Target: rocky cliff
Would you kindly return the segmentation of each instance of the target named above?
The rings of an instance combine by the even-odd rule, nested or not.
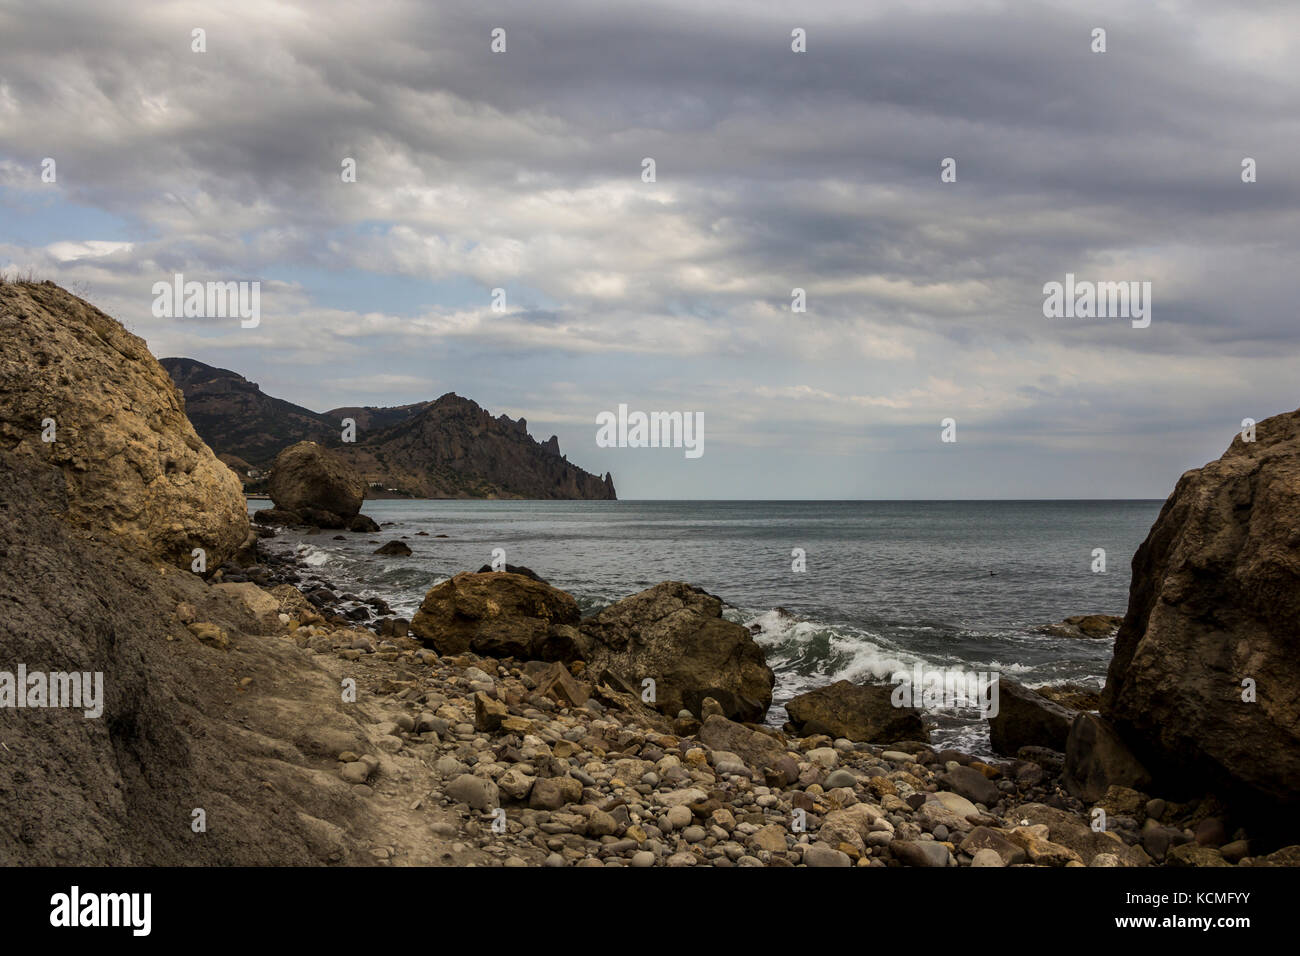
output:
[[[184,399],[143,341],[95,307],[50,282],[0,284],[0,447],[57,466],[67,485],[67,519],[85,534],[104,540],[113,539],[141,553],[190,566],[193,548],[205,549],[207,565],[215,567],[242,545],[250,529],[239,479],[202,442],[187,418]]]
[[[450,393],[434,401],[395,407],[340,407],[321,414],[270,396],[238,374],[182,357],[161,360],[185,394],[191,419],[202,438],[220,454],[246,461],[256,470],[266,471],[279,451],[298,441],[314,441],[339,453],[372,485],[370,497],[398,494],[435,498],[616,499],[611,475],[600,478],[570,463],[561,453],[556,436],[539,443],[528,434],[526,420],[491,415],[473,401]],[[356,423],[356,443],[341,441],[341,421],[349,417]]]
[[[472,401],[449,392],[407,419],[364,442],[342,449],[365,476],[381,475],[421,497],[510,497],[544,499],[614,499],[616,495],[610,474],[600,478],[570,463],[559,451],[557,437],[540,444],[530,437],[525,420],[492,415]]]

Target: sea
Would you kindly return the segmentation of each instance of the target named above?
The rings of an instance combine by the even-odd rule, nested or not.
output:
[[[797,694],[840,680],[884,683],[900,672],[949,670],[1004,676],[1029,686],[1071,682],[1100,690],[1113,649],[1113,640],[1054,637],[1039,629],[1078,613],[1124,614],[1132,559],[1163,504],[1159,500],[979,501],[543,501],[367,500],[363,511],[383,526],[380,534],[283,533],[263,545],[298,557],[330,584],[364,597],[381,596],[399,616],[412,616],[428,588],[458,572],[476,570],[502,552],[507,563],[526,566],[575,597],[585,615],[664,580],[686,581],[724,599],[726,617],[751,628],[777,678],[769,723],[785,722],[784,703]],[[986,724],[971,700],[927,713],[934,743],[979,754],[989,752]],[[375,557],[375,542],[401,539],[414,551],[410,557]],[[252,511],[270,504],[250,501]]]

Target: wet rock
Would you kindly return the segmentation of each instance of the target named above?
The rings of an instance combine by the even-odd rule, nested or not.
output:
[[[352,517],[348,523],[348,530],[353,532],[362,533],[378,533],[380,529],[379,525],[371,518],[363,514],[358,514]]]

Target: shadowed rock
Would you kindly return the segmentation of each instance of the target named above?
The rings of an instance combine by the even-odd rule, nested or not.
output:
[[[1003,676],[998,682],[998,714],[988,720],[991,743],[995,752],[1012,756],[1025,746],[1040,746],[1064,753],[1071,723],[1077,712],[1061,705]]]
[[[291,642],[254,635],[273,626],[272,600],[252,584],[209,587],[190,571],[147,562],[109,542],[88,541],[68,528],[66,482],[57,468],[0,449],[0,581],[0,646],[7,661],[26,662],[29,667],[102,674],[102,715],[88,719],[79,708],[37,708],[5,711],[3,736],[9,759],[0,760],[0,866],[76,866],[307,865],[366,862],[368,812],[352,799],[346,784],[320,772],[343,751],[362,749],[365,733],[340,700],[337,679]],[[204,808],[215,824],[199,838],[190,830],[190,808]],[[247,688],[232,694],[232,674],[257,675]]]
[[[410,623],[414,636],[443,654],[467,651],[498,657],[510,656],[536,660],[573,660],[577,655],[579,610],[575,598],[563,591],[521,575],[502,572],[476,574],[462,573],[430,589]]]
[[[1081,712],[1072,722],[1065,749],[1065,767],[1061,782],[1068,792],[1086,802],[1093,803],[1101,799],[1112,785],[1147,791],[1153,780],[1147,769],[1128,747],[1108,721],[1096,715]]]
[[[856,685],[844,679],[822,688],[799,695],[786,704],[786,710],[799,733],[806,735],[820,734],[868,743],[889,743],[906,739],[928,741],[929,737],[918,710],[910,707],[895,707],[891,701],[892,687],[884,685]]]
[[[1300,799],[1300,693],[1300,545],[1300,414],[1299,410],[1263,420],[1256,427],[1256,442],[1243,442],[1238,434],[1220,459],[1183,475],[1133,560],[1128,611],[1117,638],[1100,711],[1164,784],[1203,792],[1207,783],[1292,803]]]

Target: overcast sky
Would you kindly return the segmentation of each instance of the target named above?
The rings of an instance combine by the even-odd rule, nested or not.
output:
[[[160,356],[183,355],[241,372],[269,393],[310,407],[403,404],[453,391],[518,418],[592,472],[612,471],[621,497],[776,498],[1165,497],[1181,472],[1220,455],[1245,417],[1259,419],[1300,405],[1296,293],[1300,259],[1300,5],[1266,2],[757,2],[268,2],[122,4],[0,1],[0,267],[54,279],[123,321]],[[180,272],[188,279],[261,281],[261,325],[245,330],[236,319],[154,318],[152,284]],[[1044,318],[1044,285],[1070,273],[1087,280],[1152,282],[1152,324],[1141,330],[1125,319]],[[704,452],[596,447],[596,415],[623,403],[634,410],[703,412]],[[957,442],[940,442],[941,418],[957,420]],[[807,312],[791,312],[792,288],[806,289]],[[943,158],[955,158],[957,182],[940,181]],[[1256,160],[1258,182],[1242,183],[1243,158]],[[807,52],[792,52],[792,29],[806,30]],[[491,52],[492,29],[505,29],[506,52]],[[357,182],[343,183],[343,159],[356,159]],[[492,311],[492,289],[506,289],[506,312]],[[42,182],[44,159],[55,159],[57,182]],[[1092,52],[1096,27],[1106,29],[1106,53]],[[656,182],[642,182],[644,158],[655,159]],[[193,52],[193,29],[206,30],[206,52]]]

